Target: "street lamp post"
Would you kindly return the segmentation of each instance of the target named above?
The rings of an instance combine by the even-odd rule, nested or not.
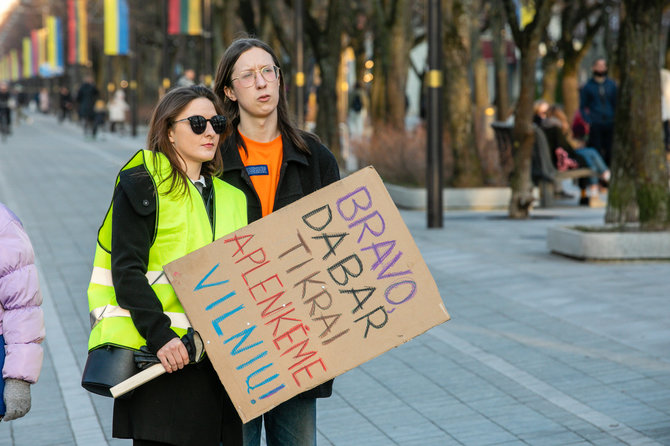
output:
[[[129,13],[130,29],[130,72],[129,93],[131,121],[131,136],[137,137],[138,115],[137,81],[138,69],[138,59],[137,30],[136,14]]]
[[[441,36],[441,21],[440,0],[428,0],[427,20],[428,24],[428,68],[426,73],[427,95],[427,192],[428,199],[427,208],[427,220],[428,228],[442,228],[443,221],[442,177],[443,173],[442,164],[442,84],[443,78]]]
[[[169,46],[168,37],[168,18],[169,0],[163,0],[163,13],[161,17],[162,23],[161,22],[163,33],[162,60],[162,89],[163,95],[170,87],[170,80],[169,73],[170,71],[168,57],[168,44]]]
[[[211,19],[211,0],[204,0],[203,3],[202,25],[203,29],[203,51],[204,55],[203,59],[204,67],[203,71],[205,84],[209,87],[211,87],[212,81],[212,42]]]
[[[296,55],[295,94],[295,107],[298,128],[304,129],[304,108],[305,86],[304,64],[303,31],[303,0],[296,0],[295,9],[295,21],[296,33],[295,37]]]

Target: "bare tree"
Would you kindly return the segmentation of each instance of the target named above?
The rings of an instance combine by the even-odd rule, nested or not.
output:
[[[409,66],[409,54],[413,40],[410,17],[411,17],[411,0],[375,0],[373,4],[374,46],[374,76],[371,95],[371,117],[374,123],[390,125],[397,129],[405,129],[406,99],[405,95],[406,83]]]
[[[472,44],[472,28],[478,14],[478,0],[474,6],[471,2],[459,0],[443,0],[444,22],[444,37],[443,41],[445,70],[445,76],[447,80],[444,85],[445,117],[446,126],[454,159],[454,171],[452,184],[457,187],[467,187],[480,186],[482,182],[482,171],[474,135],[474,127],[472,93],[469,78]]]
[[[660,93],[660,36],[663,0],[623,0],[625,12],[618,44],[621,81],[615,121],[615,130],[613,150],[613,175],[608,197],[608,204],[605,222],[621,224],[639,221],[641,229],[666,229],[670,227],[670,189],[668,185],[668,173],[662,139]]]
[[[532,124],[533,105],[536,84],[535,75],[535,66],[538,55],[538,47],[543,31],[548,24],[554,0],[534,0],[535,13],[532,21],[522,29],[520,23],[513,0],[503,0],[509,25],[513,35],[515,43],[521,54],[521,84],[519,97],[515,112],[515,122],[513,132],[513,146],[514,168],[511,174],[510,183],[512,191],[508,212],[510,218],[521,219],[528,217],[532,203],[531,161],[534,139]]]
[[[491,19],[490,23],[492,39],[491,45],[494,62],[495,80],[495,97],[494,101],[496,108],[496,120],[503,121],[507,119],[510,108],[509,101],[508,73],[506,59],[507,37],[505,29],[506,16],[502,3],[498,1],[491,2]]]
[[[606,15],[605,10],[611,2],[610,0],[580,0],[566,3],[561,15],[561,27],[562,33],[558,43],[564,62],[562,70],[562,92],[564,109],[567,117],[572,119],[579,107],[579,88],[578,73],[579,67],[585,55],[590,48],[595,36],[605,23]],[[575,42],[578,30],[581,44],[576,47]]]
[[[322,6],[314,4],[307,0],[305,10],[305,32],[310,41],[316,64],[320,67],[321,81],[317,94],[318,112],[317,117],[316,132],[324,142],[339,159],[340,155],[339,126],[337,108],[337,78],[342,50],[342,35],[343,23],[342,19],[348,6],[345,2],[337,0],[330,0],[316,3],[326,3]]]

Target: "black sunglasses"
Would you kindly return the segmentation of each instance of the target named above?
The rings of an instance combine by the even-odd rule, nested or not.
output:
[[[207,122],[210,122],[215,133],[220,134],[224,132],[226,125],[226,117],[221,115],[217,115],[213,116],[209,119],[206,119],[202,116],[198,115],[194,115],[187,118],[182,119],[174,122],[176,123],[188,120],[190,124],[192,131],[196,134],[202,134],[206,130]]]

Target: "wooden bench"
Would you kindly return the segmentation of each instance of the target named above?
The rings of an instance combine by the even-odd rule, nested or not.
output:
[[[592,170],[587,168],[572,169],[565,171],[559,171],[554,167],[551,157],[549,146],[543,131],[538,126],[534,125],[535,140],[533,152],[531,175],[533,183],[540,188],[540,207],[551,207],[555,200],[556,191],[560,189],[561,182],[567,179],[576,180],[599,175]],[[504,122],[493,122],[491,125],[494,130],[500,156],[501,166],[505,174],[509,175],[513,169],[512,134],[513,124]]]

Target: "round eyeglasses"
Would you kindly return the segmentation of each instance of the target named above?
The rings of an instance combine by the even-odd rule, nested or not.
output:
[[[199,135],[205,132],[208,120],[210,122],[215,133],[220,134],[224,132],[226,125],[226,117],[221,115],[216,115],[206,120],[203,116],[198,115],[194,115],[174,122],[177,123],[189,120],[190,125],[191,129],[194,133]]]
[[[256,81],[256,73],[260,73],[264,80],[269,83],[277,81],[279,74],[280,68],[274,65],[268,65],[255,70],[247,70],[240,72],[239,76],[231,79],[231,81],[238,80],[241,87],[246,88],[250,87],[254,85]]]

